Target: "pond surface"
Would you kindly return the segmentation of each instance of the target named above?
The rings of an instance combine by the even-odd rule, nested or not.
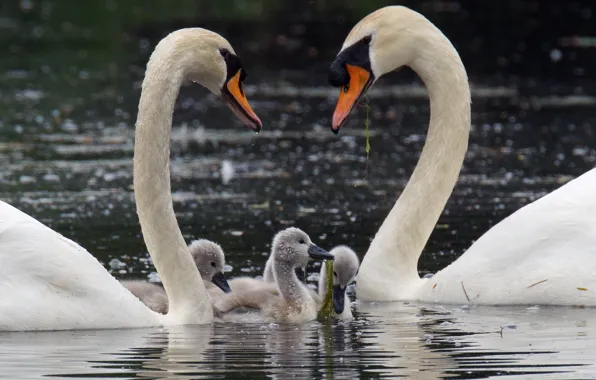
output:
[[[407,69],[380,81],[368,96],[370,108],[359,107],[337,137],[328,128],[338,92],[325,84],[325,68],[287,69],[258,65],[258,52],[242,46],[249,73],[246,90],[250,103],[265,123],[259,136],[239,125],[221,101],[194,85],[183,89],[177,105],[173,131],[172,174],[174,205],[185,239],[207,238],[219,242],[227,253],[228,277],[261,275],[274,233],[288,226],[301,227],[318,244],[329,249],[338,244],[350,245],[362,257],[381,222],[403,189],[417,161],[425,138],[429,112],[425,90]],[[596,318],[592,310],[538,307],[504,308],[354,302],[355,320],[328,326],[314,322],[300,326],[219,324],[197,328],[0,334],[0,378],[111,378],[266,379],[484,378],[507,375],[513,378],[596,378]],[[87,248],[116,278],[156,278],[140,233],[131,190],[134,123],[144,63],[156,40],[172,27],[137,17],[134,26],[111,27],[108,39],[95,38],[107,32],[87,18],[65,21],[52,16],[68,14],[60,2],[47,2],[30,12],[22,10],[34,2],[23,2],[0,22],[8,58],[0,63],[0,197]],[[462,42],[463,56],[472,78],[473,116],[468,154],[458,183],[418,263],[420,275],[436,272],[457,258],[482,233],[508,215],[595,166],[596,87],[593,81],[572,79],[546,83],[531,77],[487,75],[474,67],[488,65],[481,59],[474,63],[471,47]],[[586,46],[564,46],[564,54],[585,57]],[[370,119],[370,155],[365,154],[365,116]],[[343,39],[344,28],[328,38],[336,50]],[[266,39],[267,33],[251,28],[253,40]],[[43,23],[33,15],[36,10],[50,14]]]
[[[515,379],[587,379],[596,377],[596,352],[593,348],[596,344],[593,311],[584,309],[554,308],[530,308],[450,307],[410,305],[400,303],[356,305],[357,314],[353,321],[324,326],[315,321],[298,327],[273,324],[216,324],[212,326],[165,329],[23,333],[0,333],[0,375],[5,379],[70,378],[238,379],[369,379],[394,378],[433,379],[445,378],[466,379],[504,376]]]

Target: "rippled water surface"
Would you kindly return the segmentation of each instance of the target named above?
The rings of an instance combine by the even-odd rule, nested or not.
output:
[[[324,326],[316,322],[298,326],[248,324],[244,325],[218,324],[213,326],[166,329],[139,329],[115,331],[44,332],[40,333],[5,333],[0,336],[0,374],[7,379],[31,379],[46,376],[61,378],[246,379],[351,379],[407,378],[422,379],[454,378],[464,379],[500,376],[517,379],[540,377],[546,379],[587,379],[596,377],[595,331],[592,310],[560,308],[529,308],[445,307],[399,304],[356,304],[357,316],[352,322]]]
[[[258,136],[241,126],[220,101],[197,86],[183,87],[177,104],[172,139],[172,185],[175,210],[186,241],[201,237],[220,242],[227,255],[228,277],[261,275],[274,232],[291,225],[303,228],[317,244],[329,249],[338,244],[351,245],[362,257],[378,227],[407,182],[423,146],[429,114],[425,90],[408,69],[380,80],[369,94],[370,109],[359,107],[337,137],[328,130],[338,91],[326,85],[324,65],[338,48],[349,25],[326,29],[329,46],[307,45],[294,35],[273,21],[271,31],[254,27],[245,35],[226,22],[205,25],[228,35],[250,73],[245,87],[250,103],[264,122],[264,130]],[[502,308],[405,304],[354,303],[355,320],[326,326],[315,322],[300,326],[246,324],[173,329],[0,334],[0,378],[15,379],[49,376],[63,378],[311,379],[442,378],[483,378],[508,375],[512,378],[596,378],[596,318],[592,310],[538,307]],[[166,6],[147,14],[137,3],[118,24],[111,17],[115,1],[90,10],[103,22],[72,16],[81,11],[74,2],[20,2],[17,8],[5,6],[6,16],[1,16],[3,59],[0,64],[0,197],[89,249],[116,278],[155,278],[141,237],[131,189],[134,122],[145,60],[158,39],[171,29],[195,23],[183,14]],[[433,273],[453,261],[486,230],[516,210],[588,170],[595,165],[596,87],[581,62],[594,50],[588,40],[568,39],[567,29],[545,37],[539,53],[529,48],[514,54],[497,46],[489,54],[463,36],[456,43],[471,75],[473,104],[472,128],[468,154],[457,185],[418,263],[420,274]],[[555,58],[559,60],[551,82],[532,76],[530,62],[539,61],[546,72]],[[514,62],[517,53],[526,64],[521,77],[491,70]],[[260,50],[258,46],[311,58],[300,63]],[[429,13],[447,27],[453,23],[448,6]],[[365,115],[370,119],[370,155],[365,154]],[[307,35],[313,26],[326,28],[314,18],[305,25]],[[424,9],[447,2],[421,2]],[[170,24],[156,14],[179,20]],[[449,35],[459,38],[453,25]]]

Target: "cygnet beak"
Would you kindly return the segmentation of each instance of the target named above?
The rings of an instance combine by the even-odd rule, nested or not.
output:
[[[334,260],[334,256],[329,253],[329,252],[314,244],[311,244],[308,249],[308,253],[310,257],[311,258],[317,260]]]
[[[343,313],[345,305],[345,295],[346,287],[342,288],[341,285],[338,284],[333,286],[332,291],[332,298],[333,308],[335,312],[335,313],[339,314]]]
[[[211,281],[225,293],[230,293],[231,289],[224,274],[222,272],[218,272],[212,277]]]

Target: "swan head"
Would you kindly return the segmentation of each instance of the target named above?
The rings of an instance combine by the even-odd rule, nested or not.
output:
[[[221,247],[217,244],[211,241],[204,239],[200,239],[192,242],[189,246],[189,250],[194,261],[203,279],[209,280],[226,293],[230,293],[231,289],[224,274],[225,256]]]
[[[359,259],[355,252],[350,248],[346,246],[337,246],[329,252],[335,257],[333,265],[333,281],[332,300],[334,310],[337,314],[341,314],[344,310],[345,296],[346,288],[355,278],[359,269]]]
[[[294,268],[303,268],[307,266],[309,259],[322,260],[333,260],[334,258],[330,253],[313,243],[308,235],[303,231],[294,227],[290,227],[279,232],[274,236],[272,247],[274,261],[286,263]]]
[[[198,83],[222,99],[238,118],[248,127],[258,133],[262,127],[262,122],[252,109],[247,100],[242,85],[247,76],[247,72],[241,61],[228,41],[217,33],[201,28],[188,28],[174,31],[159,42],[149,62],[156,61],[162,56],[169,57],[169,59],[164,59],[165,64],[163,70],[172,70],[177,69],[182,76],[182,80]]]
[[[340,94],[332,122],[332,132],[337,133],[358,101],[376,81],[381,76],[405,65],[409,65],[417,56],[422,41],[434,32],[434,26],[421,14],[402,6],[388,6],[371,13],[356,24],[348,35],[340,51],[330,66],[328,77],[330,84],[336,87],[340,87]]]

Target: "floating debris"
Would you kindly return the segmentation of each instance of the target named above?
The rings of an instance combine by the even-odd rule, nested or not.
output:
[[[506,328],[507,329],[513,330],[518,328],[517,324],[513,322],[509,322],[500,326],[500,331],[501,339],[503,336],[503,332]]]
[[[149,282],[160,283],[161,281],[159,274],[156,272],[151,272],[148,276],[148,280]]]
[[[471,302],[466,290],[464,286],[463,281],[461,281],[461,285],[466,298],[469,301],[467,302]]]
[[[19,182],[23,184],[31,184],[36,182],[36,181],[35,177],[23,175],[19,177]]]
[[[545,282],[549,280],[548,279],[544,279],[544,280],[539,281],[528,286],[527,288],[531,288],[537,285]]]
[[[424,342],[425,340],[425,344],[431,344],[434,337],[432,334],[426,334],[423,337]]]
[[[234,164],[229,160],[223,160],[221,166],[220,173],[223,185],[227,185],[234,177],[235,173]]]
[[[115,270],[118,269],[123,268],[127,266],[127,264],[123,262],[116,258],[113,258],[108,264],[111,268]]]

